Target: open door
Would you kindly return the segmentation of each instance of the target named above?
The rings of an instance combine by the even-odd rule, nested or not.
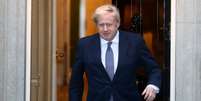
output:
[[[111,5],[112,1],[110,0],[84,0],[84,2],[79,0],[56,0],[56,19],[56,31],[57,40],[56,43],[56,87],[56,93],[57,101],[68,101],[68,91],[69,81],[71,73],[71,69],[75,55],[75,48],[78,41],[80,37],[80,19],[79,19],[81,15],[80,14],[81,3],[84,3],[86,19],[84,21],[86,30],[85,28],[84,36],[89,35],[90,35],[96,32],[96,28],[94,22],[93,24],[92,15],[94,10],[99,6],[103,4],[110,3]],[[83,101],[86,101],[87,87],[86,85],[83,98]],[[85,77],[85,83],[87,82]]]
[[[71,3],[78,1],[76,0],[55,0],[56,4],[56,10],[55,14],[56,18],[56,26],[55,24],[56,30],[56,50],[56,68],[54,72],[56,73],[56,78],[55,82],[56,90],[56,101],[68,101],[68,88],[70,72],[70,51],[72,47],[71,46],[71,37],[70,33],[71,20],[70,22],[71,14]],[[74,9],[78,9],[76,7],[78,6],[74,5]],[[74,23],[76,24],[76,20]],[[79,33],[75,33],[73,34],[77,34]]]

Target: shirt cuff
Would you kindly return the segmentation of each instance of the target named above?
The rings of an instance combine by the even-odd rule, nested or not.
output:
[[[159,92],[160,89],[156,86],[152,84],[148,84],[147,87],[149,87],[153,88],[156,92],[156,93],[160,93]]]

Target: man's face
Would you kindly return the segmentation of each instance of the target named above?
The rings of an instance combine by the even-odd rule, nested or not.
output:
[[[106,13],[104,14],[100,16],[99,16],[97,24],[98,31],[101,37],[106,40],[109,41],[111,41],[114,37],[118,29],[119,25],[119,24],[115,18],[112,13]]]

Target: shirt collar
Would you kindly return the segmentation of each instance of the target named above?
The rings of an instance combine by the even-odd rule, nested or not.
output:
[[[119,42],[119,32],[118,30],[115,36],[112,40],[111,42],[114,43],[118,44]],[[101,45],[107,44],[109,41],[107,41],[100,37],[101,41]]]

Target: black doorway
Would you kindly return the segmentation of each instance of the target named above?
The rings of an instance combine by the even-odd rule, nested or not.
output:
[[[118,7],[120,12],[121,18],[121,22],[120,29],[124,29],[124,30],[136,32],[143,36],[154,57],[160,65],[162,73],[162,83],[161,87],[160,92],[157,97],[156,101],[170,101],[170,0],[112,0],[112,3]],[[138,79],[139,91],[141,92],[145,86],[146,84],[146,77],[143,73],[143,69],[142,71],[140,70],[138,74],[139,74]]]

